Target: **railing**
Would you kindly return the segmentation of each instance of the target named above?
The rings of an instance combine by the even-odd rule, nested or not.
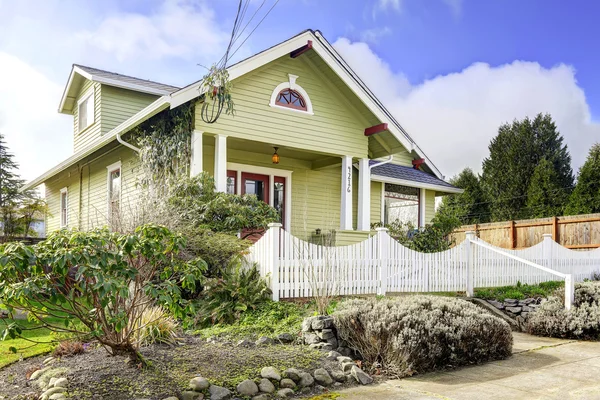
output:
[[[515,284],[519,282],[532,284],[559,279],[565,279],[565,307],[570,308],[573,302],[574,282],[594,278],[600,271],[600,249],[586,252],[569,250],[555,243],[549,235],[545,235],[542,243],[524,250],[506,250],[491,245],[475,237],[474,232],[469,232],[466,240],[449,250],[436,253],[421,253],[404,247],[389,235],[386,228],[378,228],[376,234],[365,241],[348,246],[330,247],[313,244],[292,236],[289,232],[282,230],[280,224],[271,224],[265,235],[251,247],[246,261],[259,264],[261,275],[269,280],[273,294],[273,299],[307,297],[318,295],[352,295],[375,294],[384,295],[390,292],[444,292],[463,291],[472,296],[475,287],[495,287]]]

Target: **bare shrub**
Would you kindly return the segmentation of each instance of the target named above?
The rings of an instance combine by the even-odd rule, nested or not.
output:
[[[84,353],[85,350],[84,345],[81,341],[74,341],[69,340],[58,343],[60,344],[55,348],[53,354],[56,357],[71,357],[80,354]]]
[[[500,319],[484,312],[475,305],[459,299],[431,296],[411,296],[402,298],[351,300],[341,303],[333,315],[339,336],[348,342],[351,347],[358,351],[372,368],[381,367],[393,376],[400,377],[447,367],[480,363],[488,360],[501,359],[510,356],[512,348],[512,334],[509,325]]]

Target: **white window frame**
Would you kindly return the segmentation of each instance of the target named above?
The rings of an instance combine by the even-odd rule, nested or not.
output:
[[[285,204],[284,209],[285,221],[283,221],[283,226],[285,230],[290,231],[291,227],[292,194],[292,173],[293,171],[275,168],[264,167],[235,163],[227,163],[227,170],[231,170],[236,171],[236,189],[238,194],[241,194],[241,178],[242,172],[251,173],[269,176],[269,205],[273,207],[274,199],[274,176],[285,177],[285,196],[284,200]]]
[[[78,128],[78,132],[81,133],[87,129],[94,124],[95,120],[95,88],[93,87],[82,96],[77,102],[77,108]],[[81,117],[80,119],[81,111],[81,106],[84,102],[91,98],[91,109],[92,111],[90,115],[89,105],[88,107],[87,118],[87,124],[83,129],[81,126]]]
[[[270,100],[269,106],[275,108],[279,109],[307,115],[314,115],[312,103],[309,97],[307,92],[300,86],[296,82],[297,76],[292,74],[288,74],[289,80],[288,82],[284,82],[280,84],[276,87],[272,93]],[[281,91],[286,89],[290,89],[296,91],[301,94],[304,99],[306,106],[307,110],[306,111],[283,106],[276,104],[277,97]]]
[[[111,173],[117,170],[120,170],[120,174],[121,186],[119,196],[119,201],[120,207],[122,204],[123,182],[123,175],[122,164],[120,160],[106,167],[107,169],[107,216],[110,217],[111,215]]]
[[[63,187],[60,191],[59,205],[60,209],[59,215],[60,223],[60,228],[64,228],[68,227],[69,214],[69,210],[68,203],[69,205],[68,189],[67,187]],[[63,195],[67,195],[65,197],[65,203],[64,207],[65,211],[65,221],[63,221]]]

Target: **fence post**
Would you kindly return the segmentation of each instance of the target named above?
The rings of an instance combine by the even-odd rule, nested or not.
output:
[[[380,269],[379,295],[385,296],[387,289],[388,269],[389,255],[389,251],[388,228],[379,227],[376,228],[377,234],[376,233],[377,243],[377,258]]]
[[[567,274],[565,277],[565,308],[566,310],[570,310],[574,302],[574,283],[573,279],[572,274]]]
[[[475,232],[469,230],[466,234],[466,248],[467,270],[467,278],[466,293],[468,297],[474,297],[474,262],[473,251],[474,247],[471,242],[471,241],[475,239]]]
[[[282,224],[278,223],[268,223],[269,231],[267,231],[271,234],[270,253],[271,275],[271,279],[272,301],[279,301],[280,291],[279,273],[280,249],[280,237]]]
[[[552,247],[553,235],[551,234],[543,234],[542,248],[543,254],[544,266],[552,269],[553,262],[552,261]]]

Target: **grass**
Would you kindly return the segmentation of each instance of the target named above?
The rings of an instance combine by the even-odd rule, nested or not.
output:
[[[47,353],[53,350],[55,346],[56,335],[46,328],[42,328],[29,330],[33,328],[40,327],[38,323],[25,320],[2,319],[0,322],[0,334],[6,326],[14,322],[18,323],[22,328],[26,328],[21,335],[25,338],[8,339],[0,342],[0,369],[19,360]],[[17,353],[10,352],[10,347],[16,347]],[[25,339],[44,343],[35,344]]]
[[[527,298],[536,298],[547,297],[559,289],[564,287],[564,281],[549,281],[534,285],[522,284],[519,282],[514,286],[506,286],[494,288],[483,288],[475,290],[474,296],[482,299],[503,301],[507,298],[521,300]]]

